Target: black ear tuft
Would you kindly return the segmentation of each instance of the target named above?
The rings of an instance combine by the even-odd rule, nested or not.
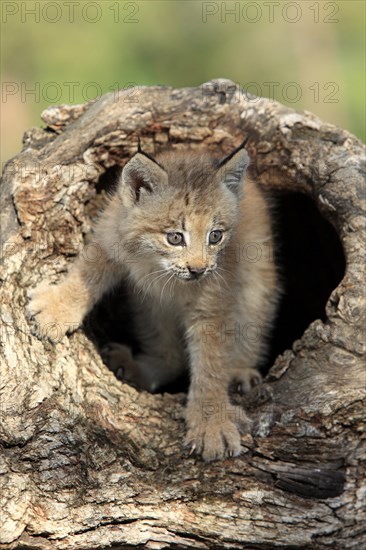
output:
[[[249,141],[250,137],[251,136],[247,136],[241,144],[228,155],[223,159],[219,162],[218,167],[220,167],[224,165],[234,156],[240,151],[243,149],[245,149],[245,147]]]
[[[218,164],[218,173],[221,181],[234,193],[238,196],[241,194],[243,183],[243,179],[246,171],[250,163],[250,159],[245,147],[249,138],[246,138],[240,146],[233,151]]]
[[[137,150],[137,152],[134,156],[139,153],[139,154],[143,155],[156,164],[164,170],[163,166],[161,166],[161,164],[149,154],[146,152],[142,150],[140,137],[138,137]]]

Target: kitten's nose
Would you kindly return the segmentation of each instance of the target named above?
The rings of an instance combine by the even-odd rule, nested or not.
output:
[[[206,270],[206,268],[201,268],[188,266],[188,271],[189,269],[190,274],[197,278],[203,274]]]

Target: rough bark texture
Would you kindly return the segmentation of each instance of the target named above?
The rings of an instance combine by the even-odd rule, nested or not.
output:
[[[41,115],[47,127],[26,132],[23,151],[5,166],[1,191],[2,240],[1,341],[1,548],[58,549],[147,548],[346,549],[366,547],[365,474],[364,254],[365,224],[364,147],[352,134],[321,121],[309,112],[298,113],[271,100],[249,97],[228,80],[216,80],[194,89],[148,87],[105,95],[97,102],[81,106],[52,107]],[[249,133],[252,137],[248,148],[253,161],[253,172],[266,187],[301,191],[313,199],[324,217],[331,221],[342,242],[347,263],[345,276],[326,304],[326,321],[315,320],[291,349],[279,356],[261,388],[253,390],[244,401],[253,421],[253,438],[245,436],[246,452],[239,458],[208,464],[182,451],[184,394],[149,395],[119,382],[103,363],[93,343],[81,329],[55,345],[35,337],[24,313],[28,290],[45,277],[57,282],[82,247],[83,239],[102,200],[103,175],[109,167],[122,166],[135,150],[138,135],[145,150],[152,153],[166,146],[208,149],[221,154],[231,151]]]

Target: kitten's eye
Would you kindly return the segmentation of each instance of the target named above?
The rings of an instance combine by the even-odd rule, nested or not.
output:
[[[169,244],[176,246],[177,245],[183,245],[184,243],[184,237],[182,233],[177,232],[173,232],[171,233],[167,233],[166,237]]]
[[[216,244],[220,242],[222,238],[223,234],[223,232],[219,230],[213,230],[209,235],[209,244]]]

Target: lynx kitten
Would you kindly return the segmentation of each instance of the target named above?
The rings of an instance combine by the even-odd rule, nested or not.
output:
[[[140,149],[124,167],[117,189],[96,224],[95,239],[101,250],[97,261],[89,262],[80,257],[59,285],[42,284],[33,291],[28,311],[36,318],[39,331],[50,323],[56,323],[67,332],[75,329],[104,293],[124,279],[129,286],[137,330],[142,352],[133,357],[126,347],[119,344],[109,344],[106,354],[112,367],[122,369],[124,380],[152,392],[174,379],[188,366],[190,371],[190,385],[186,410],[186,445],[207,460],[239,455],[241,450],[240,433],[248,430],[248,420],[244,412],[234,415],[228,392],[229,385],[235,381],[246,391],[261,379],[256,367],[266,350],[266,338],[271,327],[278,294],[277,274],[270,249],[272,238],[271,221],[267,203],[257,184],[244,176],[250,159],[243,145],[220,162],[209,157],[188,152],[165,152],[153,159]]]

